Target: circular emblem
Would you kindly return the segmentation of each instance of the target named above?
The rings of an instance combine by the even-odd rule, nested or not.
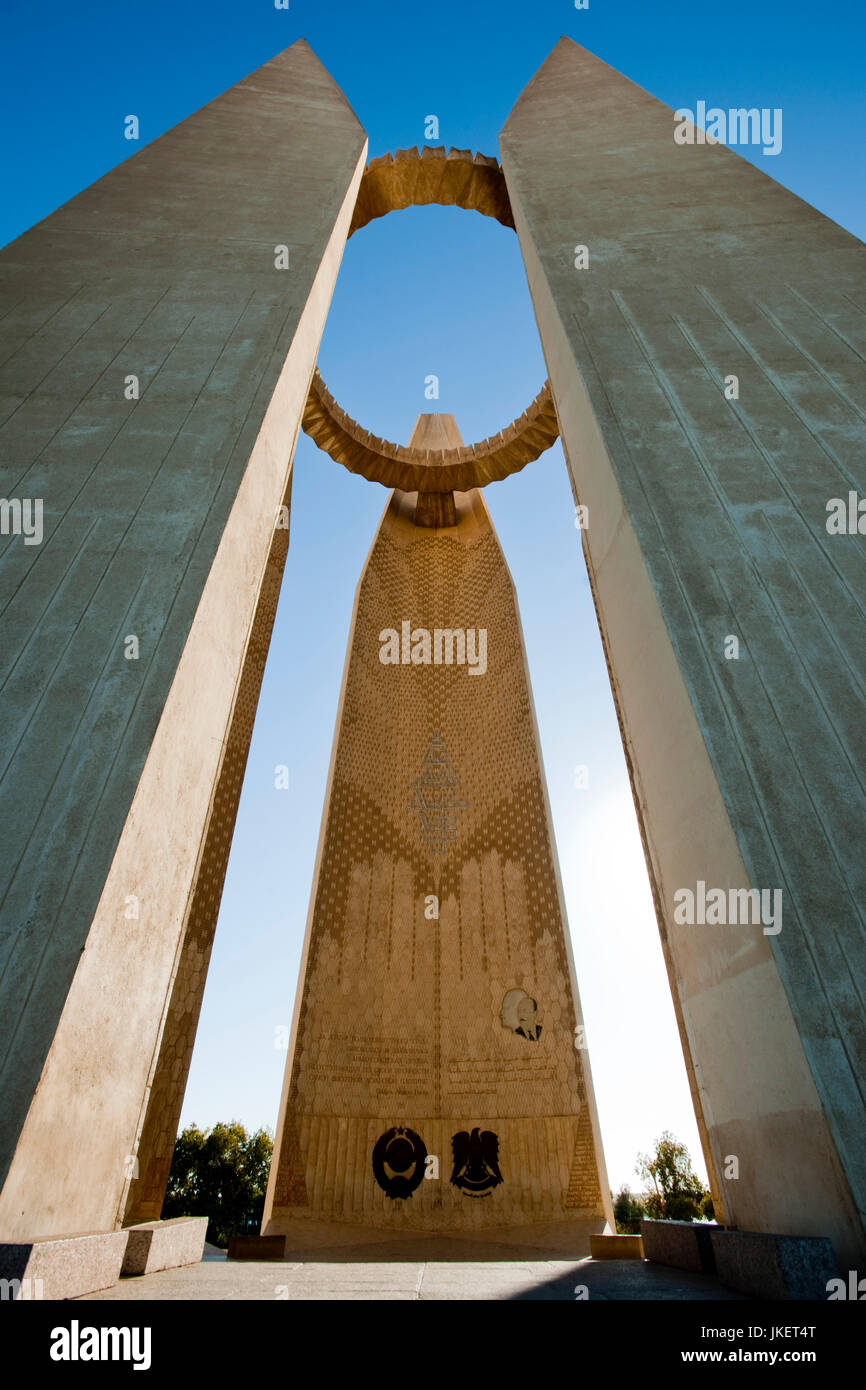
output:
[[[426,1147],[420,1136],[407,1127],[394,1127],[380,1136],[374,1147],[372,1155],[372,1168],[375,1179],[389,1198],[409,1198],[424,1178],[427,1153]]]

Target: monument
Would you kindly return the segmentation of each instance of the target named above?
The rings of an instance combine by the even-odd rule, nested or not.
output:
[[[413,1227],[422,1212],[454,1230],[595,1219],[606,1200],[585,1057],[570,1042],[578,1017],[513,595],[478,489],[528,463],[561,432],[641,830],[662,943],[717,1214],[738,1231],[829,1237],[846,1269],[866,1255],[866,1031],[863,1026],[866,793],[863,781],[864,606],[863,245],[725,146],[678,140],[674,113],[585,50],[563,39],[518,99],[502,133],[500,158],[426,148],[367,162],[366,136],[343,94],[300,41],[0,251],[6,355],[3,363],[2,712],[0,891],[2,895],[0,1240],[104,1233],[160,1215],[288,534],[292,448],[301,424],[344,464],[395,490],[369,563],[347,673],[267,1230],[323,1221]],[[408,449],[380,439],[345,416],[313,373],[345,238],[388,211],[431,201],[477,210],[517,232],[550,379],[521,417],[491,441],[459,446],[452,422],[423,419]],[[455,616],[438,608],[435,547],[472,577]],[[385,756],[374,704],[398,689],[413,697],[399,719],[398,761]],[[491,745],[489,686],[501,681],[513,747]],[[321,1021],[345,987],[362,1039]],[[466,662],[436,661],[436,629],[463,632]],[[373,999],[362,1006],[347,972],[363,940]],[[429,582],[412,588],[400,567],[411,551]],[[356,1078],[373,1056],[381,1074],[366,1094]],[[513,805],[532,806],[532,831],[514,825]],[[399,990],[409,978],[413,1013],[401,1016]],[[381,760],[366,766],[360,728]]]
[[[394,461],[421,490],[392,492],[358,586],[263,1231],[287,1236],[286,1251],[369,1244],[400,1236],[444,1235],[546,1251],[588,1249],[588,1236],[613,1225],[521,630],[513,586],[480,490],[440,491],[449,458],[465,451],[452,416],[420,416],[409,449],[430,463]]]

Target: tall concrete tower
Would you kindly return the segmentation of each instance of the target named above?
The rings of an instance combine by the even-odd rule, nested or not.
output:
[[[403,492],[391,495],[357,590],[263,1232],[288,1235],[287,1251],[435,1234],[576,1253],[612,1218],[521,629],[513,585],[481,492]],[[453,451],[463,445],[451,415],[420,416],[409,448]]]
[[[866,1036],[862,982],[866,976],[866,789],[863,726],[866,650],[859,639],[866,598],[862,532],[827,515],[866,493],[866,411],[863,302],[866,260],[862,243],[768,176],[775,162],[758,153],[759,167],[704,134],[586,50],[563,38],[522,93],[500,134],[502,163],[576,500],[588,512],[584,549],[623,737],[664,951],[717,1213],[738,1229],[830,1237],[846,1269],[862,1263],[866,1249]],[[781,911],[769,926],[729,914],[684,921],[676,902],[706,889],[730,900],[747,892],[777,895]]]
[[[4,533],[0,539],[2,766],[0,770],[0,1238],[9,1241],[81,1231],[107,1231],[161,1211],[267,646],[285,557],[294,444],[366,157],[366,136],[343,95],[306,44],[300,41],[102,178],[0,252],[0,302],[6,345],[0,373],[3,497],[44,504],[44,534],[38,545]]]

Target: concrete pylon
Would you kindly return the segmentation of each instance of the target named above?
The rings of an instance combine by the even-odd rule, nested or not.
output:
[[[866,495],[863,350],[864,249],[856,239],[783,188],[731,150],[704,143],[667,108],[591,54],[563,38],[522,94],[501,133],[501,155],[577,502],[589,510],[584,542],[706,1157],[726,1221],[743,1229],[831,1237],[842,1261],[863,1260],[866,1201],[866,1031],[863,1020],[866,805],[863,706],[866,683],[864,535],[829,524],[839,499]],[[756,920],[749,889],[767,891]]]
[[[519,617],[513,585],[480,491],[442,495],[393,491],[357,589],[262,1234],[288,1236],[287,1252],[400,1243],[465,1259],[478,1250],[589,1251],[589,1235],[613,1223]],[[411,445],[437,451],[462,445],[451,415],[420,416]]]
[[[3,915],[0,1238],[8,1240],[115,1227],[160,1212],[264,660],[285,555],[292,454],[365,159],[366,137],[344,97],[306,44],[300,41],[94,184],[0,253],[5,339],[13,348],[0,370],[5,495],[44,505],[42,544],[4,534],[0,562],[4,609],[0,869]]]

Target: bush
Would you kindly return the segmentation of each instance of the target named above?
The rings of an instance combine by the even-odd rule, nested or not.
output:
[[[640,1220],[646,1214],[644,1206],[641,1201],[632,1194],[628,1186],[624,1186],[615,1197],[612,1193],[616,1232],[622,1234],[640,1234]]]
[[[657,1143],[655,1153],[652,1157],[645,1155],[638,1155],[637,1171],[643,1179],[653,1183],[653,1189],[645,1198],[645,1211],[649,1218],[661,1220],[695,1221],[708,1213],[712,1214],[712,1198],[692,1169],[690,1156],[685,1145],[678,1141],[669,1131],[665,1131]]]
[[[272,1135],[262,1128],[250,1136],[239,1122],[215,1125],[211,1131],[203,1131],[194,1125],[188,1127],[177,1137],[162,1213],[162,1219],[180,1216],[207,1216],[209,1220],[206,1239],[224,1248],[232,1235],[257,1234],[260,1228],[273,1146]]]

